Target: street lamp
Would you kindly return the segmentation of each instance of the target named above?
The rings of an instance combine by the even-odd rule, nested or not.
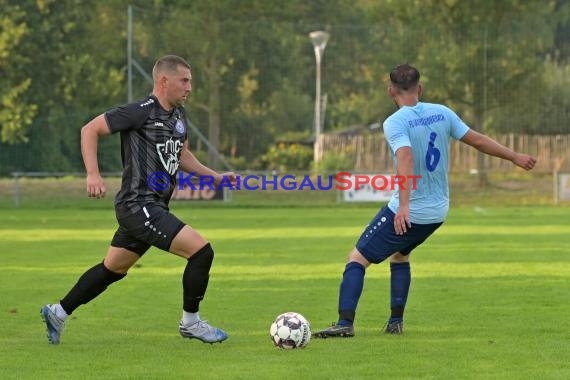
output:
[[[330,35],[329,33],[322,31],[315,31],[308,34],[314,47],[316,62],[316,86],[315,109],[315,116],[314,120],[315,126],[314,159],[315,163],[319,161],[318,153],[319,149],[319,139],[321,132],[322,125],[321,118],[321,63],[325,48]]]

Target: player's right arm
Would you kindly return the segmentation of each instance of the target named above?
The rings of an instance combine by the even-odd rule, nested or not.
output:
[[[536,163],[536,159],[530,155],[518,153],[501,144],[489,137],[485,135],[472,130],[469,130],[461,139],[461,141],[469,145],[486,154],[504,159],[512,162],[516,165],[528,171],[534,167]]]
[[[106,192],[106,188],[98,166],[97,149],[99,136],[107,135],[111,132],[106,122],[104,114],[102,114],[89,121],[81,130],[81,150],[83,159],[87,174],[86,185],[87,195],[90,197],[101,198],[105,196]]]
[[[398,178],[403,178],[405,179],[403,184],[399,186],[399,208],[394,218],[394,227],[397,235],[402,235],[407,232],[407,229],[411,227],[410,214],[410,200],[411,190],[410,179],[414,174],[414,160],[412,148],[408,146],[402,146],[396,151],[397,165],[397,172]]]
[[[396,234],[400,235],[404,234],[411,225],[410,216],[410,199],[411,191],[410,178],[413,174],[413,156],[411,143],[406,126],[403,121],[396,121],[389,118],[384,122],[383,127],[385,138],[390,146],[396,157],[396,167],[398,178],[405,178],[405,182],[399,187],[398,192],[399,200],[398,202],[399,206],[394,218],[394,226]]]

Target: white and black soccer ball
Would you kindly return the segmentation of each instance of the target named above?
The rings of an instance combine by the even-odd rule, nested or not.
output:
[[[310,324],[305,317],[298,313],[294,312],[287,312],[277,316],[271,325],[270,330],[270,337],[274,345],[279,348],[286,349],[293,349],[306,347],[310,340],[311,336]]]

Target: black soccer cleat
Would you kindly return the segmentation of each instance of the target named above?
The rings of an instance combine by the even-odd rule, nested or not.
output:
[[[384,333],[396,335],[403,334],[403,321],[398,321],[400,322],[391,322],[393,323],[388,322],[384,330]]]
[[[317,332],[312,336],[319,338],[325,339],[329,337],[346,337],[344,338],[354,337],[354,326],[344,326],[334,323],[329,327]]]

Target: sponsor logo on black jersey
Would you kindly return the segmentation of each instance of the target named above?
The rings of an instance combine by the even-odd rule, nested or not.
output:
[[[163,143],[157,143],[156,146],[157,151],[162,164],[166,172],[167,172],[171,175],[175,174],[178,168],[179,164],[179,154],[183,145],[182,141],[170,139]]]

